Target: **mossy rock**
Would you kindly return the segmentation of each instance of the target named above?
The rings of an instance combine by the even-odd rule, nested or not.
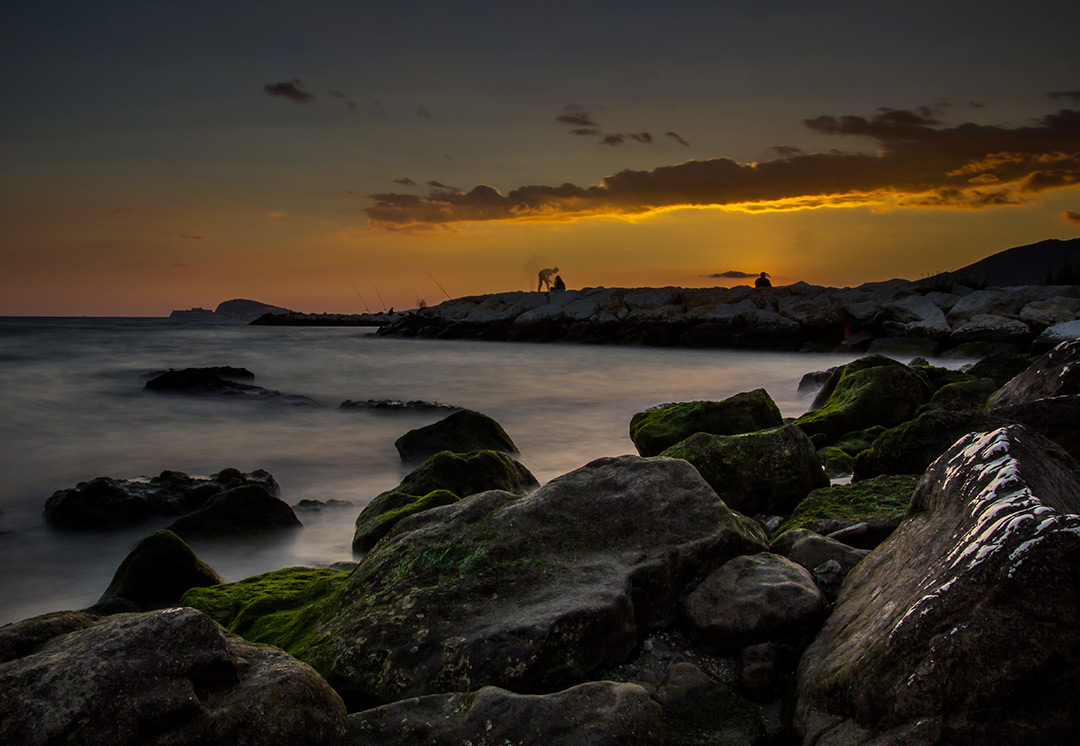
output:
[[[160,530],[142,539],[120,564],[107,588],[92,610],[98,613],[112,613],[118,611],[149,611],[178,605],[184,592],[195,587],[213,586],[223,582],[222,578],[211,568],[200,560],[186,543],[172,531]]]
[[[640,455],[646,457],[658,455],[664,450],[699,432],[717,435],[734,435],[780,426],[784,422],[778,407],[766,391],[760,388],[749,392],[740,393],[721,401],[693,401],[668,404],[637,413],[632,417],[629,428],[630,436]]]
[[[803,528],[825,535],[857,523],[878,520],[898,520],[906,514],[915,488],[919,480],[919,476],[882,476],[846,485],[834,485],[813,491],[799,504],[789,518],[782,523],[771,536],[773,542],[784,533],[795,528]]]
[[[293,628],[308,623],[310,612],[309,605],[327,597],[338,590],[348,576],[348,572],[321,568],[293,567],[270,572],[235,582],[207,588],[193,588],[183,595],[181,604],[199,609],[230,630],[251,642],[275,644]]]
[[[819,462],[816,450],[808,437],[793,424],[776,428],[733,436],[711,435],[701,432],[665,450],[661,455],[670,458],[679,458],[690,462],[727,505],[749,515],[760,514],[773,515],[786,514],[813,489],[827,485],[829,481]]]
[[[794,423],[810,436],[824,434],[827,443],[831,443],[844,434],[878,425],[886,427],[893,427],[915,416],[918,407],[929,399],[931,390],[927,382],[910,368],[887,358],[873,356],[849,364],[836,372],[825,386],[831,391],[822,405],[798,418]],[[869,365],[881,359],[890,362]]]
[[[942,387],[935,392],[925,409],[967,410],[984,408],[989,398],[999,387],[991,378],[978,378],[965,381],[948,384]]]
[[[408,431],[394,442],[402,460],[408,463],[420,462],[442,451],[464,453],[481,450],[492,450],[512,454],[518,454],[518,448],[499,423],[487,415],[471,410],[461,410],[427,426]]]
[[[838,447],[828,447],[818,451],[819,459],[826,473],[830,478],[834,478],[852,474],[853,470],[854,460],[851,455]]]
[[[859,453],[871,447],[874,441],[889,429],[882,426],[878,425],[863,430],[851,432],[844,435],[836,441],[835,446],[854,458]]]
[[[988,430],[1012,423],[1005,418],[981,411],[934,409],[924,412],[914,419],[888,431],[876,440],[871,448],[859,454],[855,460],[854,479],[858,481],[884,474],[906,474],[921,475],[931,463],[961,437],[972,431]]]
[[[445,451],[435,454],[407,475],[396,488],[378,496],[362,510],[356,521],[353,545],[354,552],[366,552],[403,518],[432,508],[450,504],[461,498],[487,490],[498,489],[517,494],[525,494],[540,485],[531,472],[513,457],[499,451],[483,450],[462,454]]]
[[[967,369],[967,373],[976,378],[989,378],[993,380],[999,389],[1010,380],[1026,370],[1032,364],[1032,357],[1014,352],[1002,351],[992,354],[980,360]]]
[[[204,507],[174,521],[168,528],[177,535],[187,539],[199,536],[220,536],[298,527],[302,525],[290,506],[258,485],[247,485],[222,492],[210,499]]]
[[[932,391],[936,391],[947,385],[972,381],[975,377],[964,371],[935,366],[925,365],[923,366],[913,366],[911,369],[924,380]]]
[[[367,552],[403,518],[434,508],[455,503],[461,498],[449,490],[435,490],[425,495],[418,496],[396,491],[381,494],[365,507],[357,519],[352,545],[354,552],[360,553]]]

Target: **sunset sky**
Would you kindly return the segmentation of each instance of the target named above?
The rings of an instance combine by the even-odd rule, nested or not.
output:
[[[1002,249],[1046,239],[1080,237],[1080,4],[1056,0],[957,2],[586,2],[303,2],[52,2],[0,2],[0,56],[5,74],[0,104],[0,315],[160,315],[241,296],[309,312],[358,312],[476,293],[535,289],[537,269],[557,265],[569,286],[700,286],[746,282],[712,275],[769,271],[778,285],[798,281],[840,286],[955,269]]]

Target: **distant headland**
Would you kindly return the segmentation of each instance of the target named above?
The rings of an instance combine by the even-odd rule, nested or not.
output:
[[[168,318],[184,320],[223,320],[249,322],[254,320],[265,314],[287,314],[292,312],[288,309],[248,299],[232,299],[221,303],[213,310],[197,307],[185,310],[173,310]]]

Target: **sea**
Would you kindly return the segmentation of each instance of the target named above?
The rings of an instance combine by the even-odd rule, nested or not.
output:
[[[100,476],[129,479],[170,470],[205,476],[230,467],[246,472],[263,468],[276,478],[285,502],[340,500],[349,504],[296,511],[304,528],[268,536],[192,541],[193,550],[228,582],[289,566],[327,566],[352,559],[351,542],[356,515],[373,497],[396,486],[408,470],[393,444],[403,433],[445,417],[447,412],[341,409],[344,400],[421,400],[477,410],[497,419],[520,449],[519,460],[543,483],[600,457],[636,453],[627,431],[633,413],[666,402],[721,398],[763,386],[786,416],[797,416],[808,409],[810,398],[797,392],[803,374],[851,361],[855,355],[402,339],[375,336],[372,329],[250,326],[243,324],[151,318],[5,318],[0,322],[0,625],[55,610],[85,608],[98,600],[121,561],[141,538],[169,523],[170,518],[102,531],[60,531],[45,524],[42,507],[54,492]],[[155,370],[224,365],[249,368],[260,387],[311,398],[315,404],[299,405],[277,400],[153,393],[142,388]]]

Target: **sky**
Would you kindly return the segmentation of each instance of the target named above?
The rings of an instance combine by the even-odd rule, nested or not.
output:
[[[352,313],[439,303],[449,297],[535,288],[539,268],[558,267],[568,287],[737,285],[766,270],[777,285],[797,282],[841,286],[949,271],[1015,245],[1080,236],[1080,6],[1055,0],[903,3],[829,2],[472,2],[218,2],[0,0],[0,315],[148,316],[245,297],[306,312]]]

